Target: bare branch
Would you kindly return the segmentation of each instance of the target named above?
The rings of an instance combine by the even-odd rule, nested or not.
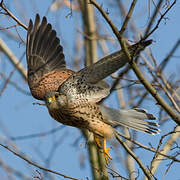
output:
[[[74,178],[63,174],[56,171],[54,171],[50,169],[45,168],[34,162],[33,162],[22,155],[9,148],[9,147],[2,144],[0,144],[0,146],[4,147],[6,149],[11,152],[15,155],[22,159],[28,163],[40,169],[51,173],[56,174],[63,177],[67,179],[75,180],[79,180],[81,179]]]
[[[115,133],[116,138],[118,141],[126,150],[135,160],[141,168],[148,179],[148,180],[152,180],[152,176],[153,177],[151,172],[146,168],[140,160],[135,154],[132,150],[131,152],[131,149],[127,146],[125,142],[124,143],[120,137],[119,137],[118,133]]]
[[[161,154],[162,153],[167,155],[169,151],[170,151],[172,146],[175,142],[177,139],[178,138],[180,137],[180,126],[177,126],[172,133],[170,133],[171,134],[172,134],[168,140],[167,140],[165,144],[161,150]],[[160,154],[156,154],[153,160],[152,161],[151,166],[150,168],[152,173],[154,174],[160,164],[165,158]],[[162,137],[159,144],[160,144],[159,147],[160,147],[162,140],[164,136],[162,136]],[[169,132],[168,134],[169,135]]]
[[[132,60],[125,43],[123,39],[123,37],[119,36],[119,33],[117,29],[108,16],[104,11],[101,6],[98,5],[94,0],[90,0],[90,1],[100,12],[110,26],[112,30],[118,39],[121,45],[121,46],[124,51],[131,66],[134,72],[140,81],[144,86],[148,92],[150,92],[153,97],[155,98],[159,105],[163,106],[162,107],[176,123],[180,125],[180,116],[168,105],[158,93],[154,87],[146,80],[143,74],[138,67],[135,61]],[[145,37],[144,39],[141,40],[145,40]],[[161,19],[160,22],[162,19],[161,17]]]
[[[24,79],[25,80],[27,80],[27,72],[26,70],[17,58],[13,53],[8,47],[4,41],[0,38],[0,49],[4,52],[11,62],[16,68],[20,73]]]
[[[156,25],[152,30],[152,31],[147,34],[146,33],[143,39],[144,41],[146,39],[158,29],[160,23],[164,17],[171,9],[176,3],[176,0],[174,0],[172,4],[170,4],[172,5],[168,7],[166,11],[162,14]]]
[[[1,8],[13,19],[21,26],[26,30],[27,30],[27,26],[26,26],[15,16],[6,8],[3,1],[5,0],[1,0],[0,5]]]

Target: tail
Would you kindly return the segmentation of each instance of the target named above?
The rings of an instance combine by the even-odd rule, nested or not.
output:
[[[51,29],[52,28],[51,24],[47,24],[47,20],[44,16],[41,23],[39,14],[37,14],[35,19],[35,23],[33,25],[32,20],[30,20],[28,28],[27,38],[27,42],[26,55],[28,67],[28,76],[34,76],[39,77],[44,75],[45,74],[54,70],[65,68],[65,60],[62,46],[60,45],[60,41],[56,36],[56,31]]]
[[[145,110],[141,109],[127,109],[129,110],[122,109],[118,110],[103,106],[100,106],[101,111],[103,115],[107,122],[106,122],[114,127],[121,126],[127,127],[135,130],[140,131],[151,134],[159,134],[158,123],[152,121],[156,119],[153,115],[146,112]],[[148,120],[153,120],[151,121]]]

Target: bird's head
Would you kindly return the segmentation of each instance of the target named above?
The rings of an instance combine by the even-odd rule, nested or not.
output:
[[[51,92],[49,92],[45,94],[45,102],[49,110],[50,109],[59,109],[65,107],[67,104],[67,99],[65,95],[60,94],[60,93],[55,91],[55,92],[53,91]]]

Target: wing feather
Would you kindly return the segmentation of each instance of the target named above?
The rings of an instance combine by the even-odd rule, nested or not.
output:
[[[54,72],[58,72],[64,70],[65,70],[66,66],[65,59],[63,52],[63,48],[60,44],[60,42],[59,38],[57,38],[55,29],[53,31],[51,24],[47,23],[47,19],[44,16],[41,23],[39,14],[37,14],[35,20],[34,25],[31,19],[29,22],[27,37],[26,56],[28,68],[28,83],[32,94],[35,98],[39,99],[43,99],[44,94],[46,91],[47,82],[52,85],[52,90],[58,90],[57,89],[57,85],[56,83],[56,88],[53,89],[53,84],[51,83],[53,82],[48,82],[48,79],[44,80],[44,76],[48,78],[47,74],[52,76],[50,77],[51,81],[53,76]],[[62,79],[62,74],[58,73],[60,80],[58,81],[60,86]],[[56,77],[55,76],[56,82],[58,77]],[[44,86],[43,84],[41,81],[44,81]]]
[[[71,103],[75,103],[78,101],[80,102],[86,100],[89,102],[97,102],[108,95],[110,90],[109,85],[108,87],[107,83],[102,83],[103,81],[102,80],[122,67],[128,62],[127,58],[124,52],[125,51],[120,50],[103,58],[96,63],[92,65],[81,70],[72,76],[65,82],[59,88],[59,92],[63,94],[67,95]],[[128,47],[129,52],[132,57],[137,56],[144,48],[152,43],[152,39],[147,41],[141,41],[133,45]]]

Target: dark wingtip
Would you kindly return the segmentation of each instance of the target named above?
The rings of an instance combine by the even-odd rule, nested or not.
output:
[[[35,22],[33,26],[33,23],[32,19],[29,20],[28,29],[28,35],[32,30],[34,25],[36,27],[37,27],[40,21],[40,15],[38,14],[36,14]]]
[[[47,18],[44,16],[42,20],[42,23],[47,24]]]
[[[150,40],[144,41],[141,42],[144,47],[145,45],[145,47],[150,45],[151,43],[152,45],[153,40],[151,38]]]
[[[28,27],[28,32],[30,32],[32,30],[33,24],[32,20],[30,19]]]
[[[34,23],[36,27],[40,22],[40,15],[38,14],[36,14],[35,23]]]
[[[36,19],[40,20],[40,16],[37,12],[36,16],[35,20]]]
[[[146,113],[148,119],[151,120],[156,120],[156,117],[152,114]]]

